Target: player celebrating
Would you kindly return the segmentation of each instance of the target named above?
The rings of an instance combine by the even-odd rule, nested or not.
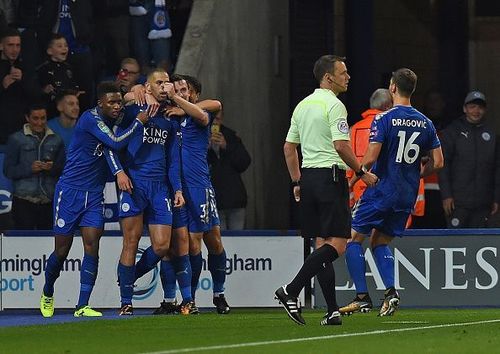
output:
[[[56,186],[54,197],[54,219],[55,249],[48,259],[45,274],[45,282],[40,302],[40,309],[43,317],[52,317],[54,312],[54,284],[58,277],[72,245],[74,231],[79,226],[81,230],[84,249],[84,254],[80,275],[80,295],[74,317],[103,315],[87,305],[97,277],[99,242],[104,226],[103,205],[103,189],[109,174],[106,162],[111,166],[114,174],[121,179],[124,175],[113,154],[109,149],[118,150],[124,147],[135,132],[141,129],[148,118],[146,114],[140,114],[122,134],[115,136],[110,129],[122,113],[122,96],[119,89],[112,83],[104,82],[97,88],[98,106],[83,113],[75,127],[75,133],[68,150],[66,163],[61,177]]]
[[[377,266],[386,287],[385,296],[378,316],[388,316],[393,314],[399,306],[400,298],[394,286],[394,257],[388,245],[395,236],[402,236],[406,222],[415,202],[418,190],[420,177],[430,174],[442,168],[444,162],[439,140],[431,120],[411,106],[410,98],[416,87],[417,77],[410,69],[403,68],[394,72],[390,81],[389,90],[393,99],[394,108],[376,116],[371,126],[370,141],[367,151],[361,162],[363,167],[350,182],[351,186],[366,171],[371,169],[379,178],[379,182],[373,187],[367,189],[354,207],[351,236],[346,251],[346,260],[349,272],[356,288],[356,298],[348,305],[339,309],[342,315],[358,311],[367,311],[372,307],[366,284],[366,266],[362,247],[362,243],[366,236],[371,234],[371,247],[374,254]],[[430,157],[421,168],[421,158],[428,153]]]
[[[176,136],[178,129],[177,122],[164,117],[163,114],[156,114],[146,125],[142,136],[131,141],[128,149],[129,169],[134,185],[133,193],[123,193],[120,202],[120,212],[124,234],[124,246],[119,267],[119,274],[122,299],[122,307],[120,314],[125,315],[132,314],[132,308],[131,304],[134,281],[155,267],[159,260],[166,255],[170,245],[172,216],[167,178],[174,195],[174,207],[178,208],[184,204],[179,173],[179,146]],[[161,69],[156,69],[148,77],[145,89],[161,104],[165,104],[168,98],[193,115],[204,115],[201,109],[176,95],[172,84],[168,83],[169,78],[167,73]],[[146,249],[136,266],[134,267],[135,257],[142,230],[143,216],[147,216],[152,246]],[[168,141],[167,150],[162,146]],[[138,106],[133,105],[137,111]]]
[[[135,134],[128,145],[126,153],[126,166],[131,179],[131,186],[120,194],[120,215],[123,234],[123,245],[118,267],[121,301],[120,315],[133,315],[132,298],[136,272],[135,260],[139,242],[143,229],[143,223],[147,223],[152,247],[148,248],[144,254],[138,267],[144,267],[151,269],[167,252],[170,244],[172,215],[171,203],[168,193],[167,177],[176,192],[174,199],[174,207],[178,207],[184,204],[180,182],[179,171],[179,151],[176,136],[177,129],[173,121],[166,119],[160,114],[156,114],[145,124],[142,134]],[[172,85],[168,86],[168,74],[162,70],[155,70],[148,75],[146,89],[161,103],[174,93]],[[126,107],[124,119],[119,125],[117,131],[148,107],[133,104]]]
[[[173,85],[169,84],[169,97],[172,103],[178,106],[183,112],[187,112],[190,116],[200,120],[207,119],[207,114],[198,107],[179,95],[174,90]],[[154,267],[161,257],[166,256],[166,252],[160,255],[158,254],[154,255],[151,247],[149,247],[143,254],[136,267],[136,278],[140,277]],[[181,290],[187,288],[187,293],[189,296],[184,297],[184,307],[189,308],[193,307],[192,311],[196,311],[194,305],[190,296],[191,290],[190,264],[186,256],[184,257],[188,267],[184,264],[179,264],[182,275],[184,285],[181,283]],[[157,95],[155,95],[153,89],[149,87],[148,92],[152,94],[153,98],[161,103],[165,100]],[[172,191],[180,190],[180,181],[178,187],[172,183]],[[162,78],[168,80],[168,76]],[[177,148],[177,153],[180,153]],[[166,120],[163,116],[162,119]]]
[[[184,185],[188,195],[186,203],[187,217],[182,221],[187,222],[190,237],[189,250],[193,275],[192,280],[192,294],[194,299],[202,267],[201,242],[202,238],[208,250],[208,268],[212,276],[213,288],[213,302],[219,314],[226,314],[230,312],[224,293],[224,287],[226,276],[226,254],[221,240],[220,223],[216,206],[215,192],[211,184],[207,159],[208,147],[208,142],[210,134],[210,127],[213,121],[214,115],[207,115],[207,119],[202,121],[186,116],[182,118],[181,128],[183,143],[182,154]],[[201,90],[196,90],[196,96],[191,98],[187,81],[182,77],[171,79],[177,92],[196,104]],[[213,112],[216,107],[220,108],[220,102],[212,100],[198,102],[201,107],[209,111]]]

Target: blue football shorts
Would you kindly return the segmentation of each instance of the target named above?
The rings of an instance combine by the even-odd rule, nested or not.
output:
[[[73,235],[75,231],[78,227],[92,227],[100,229],[104,227],[104,196],[103,191],[97,192],[81,191],[59,183],[55,187],[53,210],[54,219],[53,230],[56,235]]]
[[[384,211],[375,208],[373,204],[368,200],[364,200],[362,196],[361,198],[354,207],[352,215],[352,229],[362,234],[370,235],[373,228],[387,235],[394,237],[396,236],[401,237],[404,231],[410,212],[402,211],[396,211],[389,209]]]
[[[186,202],[185,206],[181,208],[174,208],[173,215],[173,227],[174,229],[186,226],[190,232],[198,233],[199,232],[208,232],[215,226],[220,225],[219,215],[217,210],[214,190],[212,187],[204,188],[191,188],[185,187],[183,190],[183,194]]]
[[[132,194],[125,192],[120,193],[119,212],[119,217],[122,218],[134,216],[144,213],[143,217],[144,223],[154,225],[172,225],[172,213],[171,200],[169,196],[168,189],[166,182],[161,181],[141,180],[133,180],[133,187]]]

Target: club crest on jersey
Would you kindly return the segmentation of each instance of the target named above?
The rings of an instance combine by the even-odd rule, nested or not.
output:
[[[346,134],[349,132],[349,128],[348,124],[346,120],[342,120],[338,123],[337,127],[340,132]]]
[[[168,131],[153,126],[143,127],[143,143],[164,145],[168,137]]]

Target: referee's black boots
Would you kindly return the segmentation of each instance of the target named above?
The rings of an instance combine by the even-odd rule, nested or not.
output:
[[[288,315],[294,322],[300,325],[305,325],[305,321],[301,314],[301,306],[299,301],[297,297],[293,297],[286,292],[285,286],[282,286],[275,291],[275,298],[282,304]]]

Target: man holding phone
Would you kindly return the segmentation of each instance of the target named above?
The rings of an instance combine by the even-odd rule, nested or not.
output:
[[[21,130],[9,136],[6,151],[4,165],[4,174],[13,181],[14,188],[13,205],[12,210],[15,229],[37,229],[48,230],[52,228],[52,203],[55,185],[64,165],[64,144],[61,138],[48,128],[46,110],[42,104],[32,104],[25,117],[27,122]]]
[[[241,176],[241,174],[247,170],[251,162],[251,158],[242,141],[235,131],[229,128],[223,124],[223,111],[221,110],[216,115],[213,123],[211,127],[211,136],[209,141],[208,160],[210,171],[211,181],[215,191],[218,211],[222,230],[241,230],[245,228],[245,217],[247,202],[247,192]]]

